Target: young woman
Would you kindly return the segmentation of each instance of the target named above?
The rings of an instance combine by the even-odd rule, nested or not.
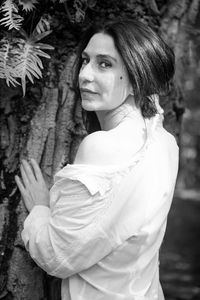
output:
[[[49,193],[47,189],[39,167],[34,160],[22,162],[21,171],[22,179],[16,176],[16,181],[24,200],[25,205],[30,213],[25,221],[22,236],[26,248],[37,264],[49,274],[62,278],[62,300],[116,300],[120,299],[131,300],[155,299],[163,300],[164,298],[159,281],[159,250],[165,232],[167,217],[173,196],[178,166],[178,148],[174,137],[162,127],[163,112],[159,104],[159,94],[165,90],[174,72],[174,54],[165,43],[151,28],[136,20],[121,20],[107,23],[101,26],[94,26],[87,31],[80,46],[76,67],[77,90],[80,94],[83,108],[88,114],[96,113],[100,129],[84,138],[78,150],[74,163],[65,167],[55,175],[55,183]]]

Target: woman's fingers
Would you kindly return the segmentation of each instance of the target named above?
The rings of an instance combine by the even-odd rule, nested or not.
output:
[[[34,182],[36,179],[34,175],[34,173],[31,167],[27,161],[26,160],[22,160],[22,165],[25,172],[27,176],[29,182]]]
[[[20,165],[20,170],[23,183],[25,188],[27,188],[29,186],[30,182],[27,176],[27,174],[24,169],[24,166],[22,165]]]
[[[25,188],[20,179],[19,176],[16,175],[15,178],[16,183],[20,191],[22,196],[23,196],[24,199],[25,197],[26,192]]]
[[[40,168],[38,164],[35,160],[35,159],[32,158],[31,161],[32,166],[35,174],[35,176],[37,180],[37,181],[44,182],[44,179]]]
[[[39,166],[36,162],[36,161],[32,159],[31,162],[31,166],[27,161],[23,160],[20,166],[21,175],[21,179],[19,176],[15,176],[15,180],[23,198],[24,202],[25,205],[29,212],[35,205],[44,205],[49,206],[49,192],[47,188],[41,171]]]
[[[24,204],[27,210],[30,212],[34,205],[30,198],[28,193],[27,192],[27,191],[19,177],[19,176],[16,175],[15,178],[16,183],[20,191],[21,195],[23,199]]]

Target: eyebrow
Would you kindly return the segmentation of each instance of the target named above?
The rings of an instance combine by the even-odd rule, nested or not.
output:
[[[97,58],[108,59],[108,58],[116,62],[117,62],[117,59],[114,57],[108,54],[97,54]],[[87,52],[83,51],[82,54],[83,55],[87,56],[88,58],[89,56],[89,54]]]

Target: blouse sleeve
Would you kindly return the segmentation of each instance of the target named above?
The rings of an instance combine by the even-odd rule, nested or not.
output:
[[[72,275],[90,267],[100,260],[112,251],[117,245],[114,241],[110,239],[101,225],[99,219],[104,210],[111,190],[109,186],[109,180],[101,178],[94,178],[94,176],[82,176],[80,171],[78,177],[71,176],[58,178],[50,193],[52,200],[51,207],[39,206],[35,206],[26,219],[24,225],[24,229],[22,232],[22,238],[26,248],[36,263],[50,275],[62,278],[66,278]]]

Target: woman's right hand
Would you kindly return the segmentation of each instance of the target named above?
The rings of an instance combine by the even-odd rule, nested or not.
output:
[[[21,180],[20,177],[16,175],[15,178],[16,183],[21,193],[24,203],[26,207],[29,212],[32,210],[35,205],[43,205],[49,207],[49,202],[50,198],[49,195],[49,191],[47,187],[40,168],[36,161],[33,159],[31,159],[31,164],[29,164],[26,160],[22,160],[22,162],[20,166],[21,176]]]

